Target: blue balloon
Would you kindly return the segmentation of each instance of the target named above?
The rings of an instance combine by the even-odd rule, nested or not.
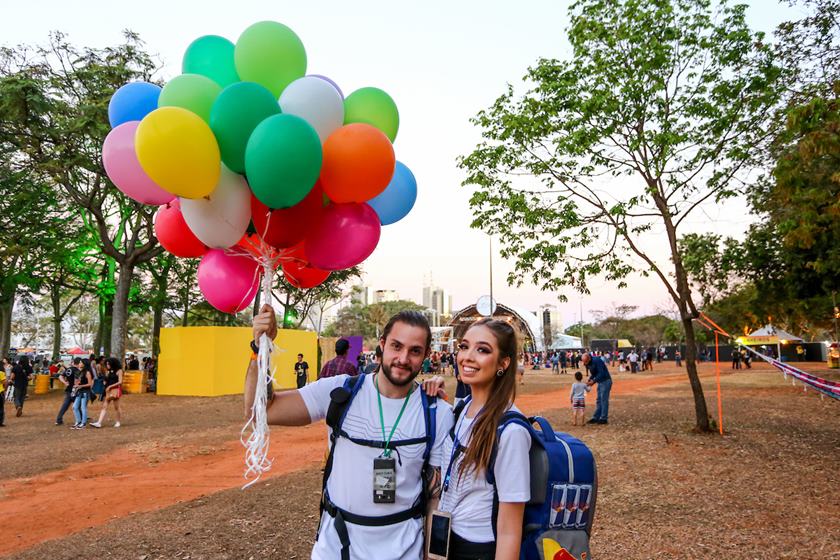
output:
[[[148,114],[158,108],[158,100],[161,90],[159,86],[146,82],[131,82],[120,87],[111,98],[108,108],[109,121],[112,128],[129,121],[140,121]]]
[[[376,197],[366,203],[372,207],[379,217],[381,225],[390,225],[400,220],[408,214],[416,201],[417,191],[417,184],[414,176],[407,166],[397,160],[392,179],[384,191]]]

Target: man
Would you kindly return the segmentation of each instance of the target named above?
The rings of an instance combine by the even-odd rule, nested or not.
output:
[[[307,382],[308,376],[308,371],[309,367],[307,362],[303,359],[304,357],[302,353],[297,354],[297,361],[294,366],[296,377],[297,384],[297,388],[299,389],[305,386]]]
[[[73,401],[73,388],[76,379],[81,378],[82,359],[76,356],[72,361],[71,367],[63,371],[59,377],[60,382],[65,385],[64,398],[55,421],[56,426],[63,425],[63,418],[65,414],[70,407]]]
[[[318,536],[310,558],[318,560],[416,560],[423,556],[423,517],[422,504],[424,455],[428,444],[426,422],[427,410],[421,388],[414,382],[423,361],[430,353],[431,333],[427,319],[419,312],[403,311],[392,317],[385,327],[379,343],[383,353],[380,370],[374,374],[360,376],[355,382],[356,394],[346,409],[340,432],[331,435],[332,457],[327,462],[325,488],[322,497],[323,507]],[[335,395],[335,403],[348,401],[344,383],[351,379],[346,375],[328,375],[298,390],[274,393],[267,406],[268,424],[292,426],[306,425],[326,418]],[[452,411],[446,403],[438,402],[436,409],[436,425],[428,463],[436,471],[430,477],[430,488],[439,487],[443,443],[452,425]],[[273,339],[277,330],[274,310],[265,304],[253,322],[254,340],[265,334]],[[256,358],[252,357],[246,376],[244,405],[246,416],[250,416],[256,390],[260,387]]]
[[[382,356],[382,352],[381,347],[377,345],[375,350],[373,359],[366,368],[363,373],[375,373],[379,368],[381,362]]]
[[[347,360],[346,356],[350,346],[349,341],[343,338],[336,341],[335,348],[336,356],[331,360],[327,361],[322,368],[320,373],[319,378],[327,378],[342,375],[358,375],[358,370],[356,366]]]
[[[628,360],[630,364],[630,369],[633,374],[637,373],[638,369],[638,359],[639,357],[634,348],[628,356]]]
[[[596,407],[592,417],[588,422],[591,424],[608,424],[609,398],[612,382],[612,380],[605,362],[599,359],[593,359],[589,352],[582,355],[582,362],[591,377],[586,384],[590,385],[597,384],[597,394]]]
[[[129,363],[128,365],[128,369],[132,371],[136,371],[140,369],[140,365],[139,361],[133,353],[130,357]]]

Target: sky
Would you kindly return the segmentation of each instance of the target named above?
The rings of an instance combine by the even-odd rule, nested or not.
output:
[[[277,20],[289,26],[300,36],[307,50],[309,72],[331,77],[347,94],[360,87],[377,86],[392,95],[400,110],[400,131],[394,145],[397,157],[411,169],[418,180],[418,199],[411,213],[402,221],[383,228],[380,244],[364,265],[366,285],[376,289],[394,289],[404,298],[420,302],[423,287],[429,279],[452,294],[456,309],[469,305],[489,290],[489,236],[470,227],[469,188],[460,186],[465,174],[456,166],[457,157],[470,153],[481,137],[468,119],[493,103],[509,83],[516,84],[538,57],[563,58],[571,51],[564,35],[569,0],[400,1],[371,0],[304,2],[273,1],[149,0],[142,2],[32,0],[8,5],[0,24],[0,43],[6,46],[45,43],[50,31],[61,30],[77,45],[101,47],[118,43],[125,28],[137,32],[162,63],[161,78],[167,80],[179,74],[182,54],[192,40],[206,34],[222,35],[234,41],[245,28],[260,20]],[[508,287],[504,280],[511,265],[494,255],[494,290],[497,301],[536,310],[540,304],[558,304],[565,325],[573,324],[582,313],[588,321],[592,310],[608,309],[615,303],[638,305],[641,314],[669,307],[665,288],[654,278],[631,277],[628,288],[619,291],[612,283],[593,278],[587,297],[567,290],[568,303],[558,303],[558,293],[544,292],[533,286]],[[738,236],[745,230],[751,219],[743,203],[729,201],[724,208],[709,204],[689,222],[687,231],[709,231]],[[798,12],[773,0],[750,0],[749,20],[754,29],[770,32],[779,22],[795,18]],[[655,230],[644,242],[667,265],[667,246]]]

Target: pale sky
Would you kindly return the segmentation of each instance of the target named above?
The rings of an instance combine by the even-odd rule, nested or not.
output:
[[[464,174],[454,165],[457,157],[471,152],[480,137],[468,120],[502,93],[507,81],[516,84],[538,57],[564,57],[570,48],[564,34],[568,1],[408,1],[362,0],[330,2],[151,0],[141,2],[32,0],[7,4],[0,25],[0,42],[5,45],[44,43],[50,30],[65,31],[74,44],[100,47],[117,43],[122,29],[135,30],[164,64],[161,76],[165,81],[180,73],[181,55],[192,40],[206,34],[222,35],[234,41],[247,26],[261,20],[277,20],[289,26],[301,37],[308,53],[308,73],[324,74],[337,82],[346,94],[366,85],[383,88],[395,99],[400,111],[400,130],[395,145],[396,157],[412,170],[418,181],[418,200],[410,215],[397,224],[384,227],[379,246],[365,264],[366,284],[376,289],[394,289],[403,297],[420,302],[424,279],[432,272],[435,283],[453,293],[455,309],[471,304],[488,290],[488,243],[486,234],[470,229],[469,190],[460,186]],[[590,309],[603,309],[618,301],[640,306],[640,311],[653,312],[667,303],[668,297],[658,280],[631,277],[628,289],[620,290],[601,280],[592,281],[592,295],[582,298],[569,290],[569,303],[559,304],[566,326],[578,319],[581,304],[588,319]],[[728,202],[725,209],[710,206],[694,216],[692,229],[737,235],[747,227],[750,218],[742,204]],[[557,303],[557,294],[543,292],[532,286],[509,288],[504,281],[509,265],[498,258],[494,261],[494,291],[498,301],[535,310],[542,303]],[[749,15],[752,27],[769,33],[779,22],[797,17],[795,12],[773,0],[751,0]],[[651,237],[650,245],[668,251],[662,238]]]

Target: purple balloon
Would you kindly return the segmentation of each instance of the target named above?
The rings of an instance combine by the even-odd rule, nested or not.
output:
[[[175,195],[166,191],[156,184],[143,170],[137,158],[135,150],[135,134],[140,121],[130,121],[119,125],[110,131],[104,142],[102,152],[103,165],[108,176],[121,192],[134,200],[144,204],[159,206],[168,203],[174,199]]]
[[[324,209],[324,213],[305,241],[304,251],[312,266],[325,270],[335,271],[345,269],[359,264],[372,254],[380,239],[381,227],[379,218],[375,211],[366,203],[347,203],[345,204],[332,204]]]
[[[332,85],[336,89],[340,95],[343,100],[345,97],[341,89],[336,82],[329,78],[325,76],[317,74],[311,74],[308,76],[319,78],[326,81]]]
[[[236,255],[229,255],[220,249],[211,249],[202,258],[198,268],[198,284],[202,293],[210,304],[217,309],[225,313],[235,313],[248,307],[254,299],[260,284],[260,275],[258,263],[249,257]]]

